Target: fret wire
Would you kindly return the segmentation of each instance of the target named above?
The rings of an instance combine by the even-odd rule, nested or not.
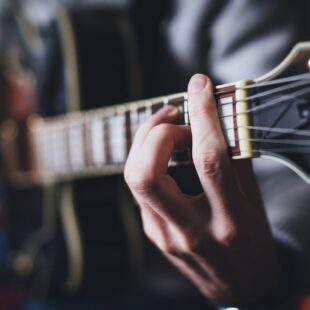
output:
[[[48,125],[53,125],[54,119],[50,124],[46,123],[46,129],[50,129],[54,129],[54,133],[53,130],[52,131],[52,136],[50,131],[49,130],[45,130],[44,135],[46,136],[46,140],[51,143],[46,144],[44,143],[42,144],[47,146],[43,147],[43,154],[45,148],[45,157],[47,153],[48,155],[52,154],[53,162],[51,162],[47,160],[46,164],[50,166],[50,164],[52,164],[52,168],[57,169],[59,165],[62,166],[59,163],[59,158],[61,157],[57,157],[60,154],[56,154],[56,157],[54,152],[46,153],[46,150],[48,150],[48,146],[51,150],[51,146],[55,146],[52,149],[57,149],[56,146],[60,147],[59,146],[59,132],[61,132],[61,128],[60,124],[59,127],[55,126],[50,126],[50,128],[48,128]],[[102,111],[103,116],[102,118],[104,119],[103,124],[109,123],[109,117],[110,119],[117,116],[112,114],[111,113],[110,115],[107,109],[105,108],[97,111],[97,112]],[[138,110],[140,109],[144,109],[144,113],[147,114],[147,101],[143,101],[143,103],[140,102],[136,107],[136,114],[138,114]],[[184,116],[187,115],[188,117],[188,113],[186,113],[187,105],[186,95],[176,99],[180,100],[180,104],[184,103]],[[130,123],[132,126],[131,116],[132,118],[132,111],[131,109],[129,104],[126,110],[125,108],[123,117],[125,118],[125,113],[128,112],[130,116]],[[246,112],[242,113],[237,113],[229,115],[223,115],[219,118],[235,117],[238,115],[242,114],[246,114]],[[170,102],[168,97],[164,97],[163,101],[161,102],[154,102],[153,106],[152,107],[156,105],[157,104],[161,104],[165,105],[165,102],[169,101]],[[76,141],[74,142],[78,143],[82,143],[82,149],[85,144],[83,144],[83,139],[76,139],[77,135],[75,135]],[[109,142],[113,140],[119,140],[123,141],[125,139],[112,139],[107,139],[103,140]],[[85,133],[86,121],[84,124],[84,120],[81,122],[84,129],[84,133]],[[66,126],[64,126],[67,130],[65,131],[69,131],[69,127],[66,123]],[[235,100],[234,102],[224,103],[227,104],[238,103]],[[111,131],[108,125],[108,134],[112,133],[111,132]],[[111,109],[116,113],[116,108],[109,108]],[[127,126],[124,126],[125,130],[122,130],[121,132],[126,131]],[[76,144],[74,147],[75,151],[77,147],[77,145]],[[228,91],[227,93],[233,93],[232,91]],[[220,107],[223,105],[219,104],[217,105]],[[65,115],[62,119],[65,121]],[[131,131],[131,135],[133,135],[133,131]],[[115,121],[117,125],[117,120],[115,120]],[[57,124],[57,120],[56,120],[56,126]],[[152,109],[151,107],[151,111],[152,113]],[[118,132],[120,132],[119,130],[118,128]],[[244,98],[242,101],[245,100]],[[136,124],[134,125],[137,125],[137,121]],[[78,115],[81,116],[81,114]]]
[[[137,129],[137,125],[138,113],[138,106],[135,104],[134,103],[131,107],[131,109],[129,111],[130,115],[130,119],[133,119],[133,121],[131,121],[131,128],[130,126],[131,132],[131,139],[133,140],[135,134]]]
[[[147,119],[151,117],[152,115],[152,102],[151,100],[147,100],[146,103],[146,117]]]
[[[71,131],[73,129],[71,128],[80,129],[82,132],[83,122],[80,121],[79,123],[73,123],[72,125],[72,123],[68,125],[68,130],[70,127]],[[71,143],[75,144],[77,143],[82,139],[77,139],[77,134],[74,134],[73,137],[74,142]],[[125,126],[121,126],[123,127],[123,133],[125,133]],[[54,128],[50,128],[53,130],[50,130],[54,133],[56,133],[55,132]],[[112,132],[109,127],[108,133]],[[54,137],[54,134],[52,136]],[[111,139],[106,139],[109,140]],[[115,141],[115,138],[114,139]],[[122,139],[123,141],[123,138]]]
[[[121,162],[110,161],[112,162],[104,164],[105,165],[111,165],[116,164]],[[126,158],[123,159],[125,160],[120,163],[124,163],[126,159]],[[75,166],[74,169],[71,170],[76,170],[76,168]],[[111,140],[113,139],[109,139],[109,141]],[[93,166],[95,166],[94,164]],[[85,168],[87,168],[86,166]]]
[[[52,171],[57,170],[62,170],[63,165],[70,166],[67,170],[73,172],[79,167],[76,167],[77,162],[80,161],[80,168],[88,168],[94,164],[84,165],[87,155],[82,153],[85,152],[90,139],[89,137],[90,125],[94,118],[90,117],[95,114],[100,113],[98,117],[107,128],[106,132],[107,134],[104,140],[105,147],[112,142],[116,144],[122,143],[122,154],[128,154],[128,148],[124,147],[124,143],[128,140],[128,125],[140,125],[137,120],[133,123],[134,115],[138,115],[139,109],[142,110],[143,117],[148,117],[154,114],[156,107],[161,108],[164,102],[170,103],[169,97],[161,97],[161,100],[156,99],[152,100],[145,100],[134,105],[129,103],[124,109],[119,107],[99,109],[84,113],[77,112],[69,115],[69,121],[67,116],[61,116],[56,119],[48,119],[45,121],[46,137],[45,142],[52,138],[53,143],[43,143],[43,147],[40,147],[40,152],[44,154],[44,149],[49,158],[43,159],[43,166]],[[54,164],[50,166],[50,161],[51,149],[57,149],[62,148],[65,143],[68,147],[65,152],[58,152],[54,158]],[[173,96],[171,104],[179,107],[181,111],[186,97],[184,95],[177,98]],[[117,132],[113,137],[113,130],[109,124],[111,117],[116,124]],[[68,143],[63,142],[61,133],[64,129],[68,134]],[[116,160],[124,162],[126,157],[121,155],[116,155]],[[110,163],[105,163],[113,166],[114,162],[111,157]],[[111,150],[107,150],[107,154],[111,154]],[[133,131],[129,130],[130,134],[133,135]],[[65,159],[66,155],[71,158]]]
[[[104,141],[104,134],[105,136],[103,119],[98,117],[92,119],[90,124],[91,128],[91,136],[92,156],[93,164],[96,165],[100,165],[100,163],[105,163],[106,161],[106,157]]]
[[[220,118],[224,119],[222,118],[236,117],[236,115],[245,114],[247,112],[242,113],[239,113],[231,114],[220,116]],[[179,98],[180,102],[180,103],[185,102],[184,105],[186,104],[185,95],[183,95],[183,96]],[[145,101],[142,101],[142,103],[140,103],[140,108],[145,109]],[[186,113],[184,114],[185,120],[189,121],[188,120],[188,115]],[[106,119],[109,115],[108,114],[108,110],[105,110]],[[165,97],[164,102],[168,100],[166,99],[169,97]],[[53,156],[53,161],[55,161],[55,159]],[[78,114],[74,114],[76,115],[80,115],[80,113]],[[221,103],[218,105],[221,106]],[[57,164],[55,163],[54,163],[55,165]],[[139,110],[139,107],[138,108]],[[49,164],[50,166],[50,163]]]

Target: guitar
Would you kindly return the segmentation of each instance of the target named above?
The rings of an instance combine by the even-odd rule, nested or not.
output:
[[[183,92],[151,99],[135,101],[91,110],[82,97],[90,96],[99,105],[98,99],[101,95],[99,82],[92,79],[93,68],[98,62],[99,56],[109,44],[98,46],[106,21],[97,11],[86,14],[71,13],[61,10],[47,33],[53,37],[49,63],[44,73],[36,68],[38,57],[30,64],[22,59],[14,44],[8,47],[5,73],[6,97],[15,107],[2,118],[0,128],[2,178],[14,186],[37,185],[49,187],[53,184],[61,184],[60,204],[64,207],[58,209],[63,223],[62,228],[68,247],[69,272],[65,283],[72,290],[78,290],[86,273],[84,253],[91,253],[90,247],[85,252],[86,242],[83,243],[79,231],[81,227],[74,213],[80,212],[79,220],[85,220],[86,201],[82,207],[74,208],[71,182],[73,182],[77,197],[84,186],[84,180],[107,176],[120,175],[136,131],[145,120],[165,105],[173,105],[179,108],[179,123],[189,125],[187,94]],[[281,161],[300,175],[306,182],[310,183],[310,138],[310,75],[309,71],[310,41],[298,44],[284,61],[270,73],[252,81],[248,80],[217,86],[214,91],[224,135],[227,141],[228,151],[233,161],[257,157],[266,157]],[[127,86],[124,97],[115,89],[106,89],[105,101],[118,102],[139,96],[139,74],[131,66],[138,67],[132,35],[126,16],[122,14],[111,20],[115,36],[104,36],[108,43],[126,47],[125,55],[115,55],[113,64],[127,69]],[[46,37],[39,28],[32,24],[21,14],[16,17],[16,26],[25,46],[21,49],[27,55],[41,55],[42,46],[47,46]],[[101,242],[97,242],[89,264],[93,274],[101,274],[98,259],[107,257]],[[37,116],[38,109],[31,108],[17,112],[25,97],[32,103],[49,101],[48,107],[56,106],[55,110],[45,109],[43,116]],[[183,153],[175,154],[169,163],[173,166],[191,164],[190,149]],[[106,190],[119,195],[115,188],[116,183],[113,178]],[[92,47],[98,50],[97,57],[90,58],[86,51]],[[108,258],[106,264],[125,256],[122,250],[119,255]],[[89,39],[87,30],[81,25],[91,25],[93,37]],[[138,234],[132,230],[132,224],[126,236],[132,239]],[[82,225],[89,244],[91,239],[86,227]],[[90,85],[93,81],[96,85],[96,97]],[[119,56],[127,61],[121,66],[118,61]],[[15,88],[26,84],[27,96],[24,90]],[[92,219],[102,222],[102,218],[96,214]],[[109,50],[110,57],[120,49]],[[86,49],[92,38],[93,44]],[[78,111],[79,107],[87,111]],[[70,232],[67,227],[73,227]]]
[[[49,116],[79,109],[89,109],[100,104],[99,99],[102,95],[101,82],[113,81],[116,85],[122,85],[122,93],[111,87],[105,90],[105,97],[114,102],[137,98],[139,94],[139,79],[135,64],[136,55],[134,38],[131,33],[132,26],[126,13],[115,8],[101,10],[97,9],[67,10],[60,8],[56,15],[42,25],[37,21],[28,17],[22,10],[16,10],[1,23],[7,34],[2,46],[1,71],[0,162],[2,179],[8,188],[11,227],[9,233],[13,250],[10,256],[10,261],[13,271],[32,293],[45,299],[52,294],[84,294],[100,296],[122,285],[127,281],[133,281],[141,275],[144,261],[142,253],[143,235],[137,212],[130,199],[121,177],[117,176],[94,178],[86,180],[76,179],[71,182],[49,182],[39,183],[27,176],[28,164],[31,157],[27,145],[27,125],[33,113]],[[96,82],[91,78],[101,72],[101,80]],[[12,172],[16,177],[10,178]]]
[[[226,138],[229,152],[233,160],[238,160],[257,157],[267,157],[282,162],[302,177],[305,182],[310,183],[310,74],[309,70],[310,62],[310,42],[298,43],[285,60],[276,68],[266,75],[252,81],[246,80],[224,85],[217,86],[214,91],[223,131]],[[76,179],[100,175],[108,175],[121,173],[128,153],[137,128],[149,117],[165,105],[173,105],[179,109],[179,124],[190,125],[186,93],[179,93],[151,99],[138,101],[82,112],[76,112],[55,117],[45,118],[34,116],[29,119],[27,125],[27,145],[31,155],[26,165],[29,169],[25,170],[15,169],[11,172],[11,180],[17,180],[26,176],[31,177],[35,180],[45,182]],[[190,156],[183,154],[182,159],[173,158],[171,165],[183,164],[190,162]],[[20,137],[16,134],[13,143],[18,143]],[[15,162],[16,167],[20,166]]]

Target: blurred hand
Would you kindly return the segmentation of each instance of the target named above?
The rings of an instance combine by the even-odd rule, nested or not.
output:
[[[252,171],[251,162],[246,160],[231,162],[227,154],[227,146],[222,133],[213,92],[213,85],[206,76],[197,74],[190,81],[188,91],[189,111],[191,126],[174,125],[178,112],[175,107],[164,107],[141,126],[137,133],[125,167],[125,179],[140,207],[145,233],[172,262],[213,302],[221,305],[254,303],[263,298],[276,286],[278,277],[278,269],[274,246],[258,188]],[[173,179],[167,173],[167,166],[173,151],[185,149],[192,146],[193,161],[204,192],[196,196],[189,196],[182,193]]]

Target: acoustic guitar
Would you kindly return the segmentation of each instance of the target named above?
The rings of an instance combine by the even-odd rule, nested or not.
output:
[[[233,160],[239,160],[257,157],[266,157],[280,161],[292,169],[303,178],[305,182],[310,183],[310,74],[309,70],[310,62],[310,42],[304,42],[296,45],[287,58],[276,68],[265,76],[252,80],[246,80],[224,85],[216,86],[214,93],[216,100],[223,131],[227,141],[228,151]],[[56,117],[42,118],[34,115],[28,119],[26,141],[23,141],[30,153],[29,160],[26,164],[27,169],[22,170],[20,162],[15,162],[9,177],[13,180],[28,177],[39,182],[46,182],[88,177],[98,175],[108,175],[121,173],[137,128],[148,118],[165,105],[173,105],[179,109],[179,124],[190,125],[186,92],[161,97],[131,102],[83,112],[76,112]],[[190,155],[185,158],[172,158],[171,165],[190,163]],[[10,143],[19,144],[21,135],[17,131]]]
[[[141,97],[136,46],[133,28],[127,12],[111,4],[111,8],[59,9],[43,22],[36,15],[30,16],[23,10],[15,9],[1,21],[1,26],[6,35],[0,47],[1,82],[0,87],[1,104],[0,125],[0,171],[2,182],[6,187],[9,209],[9,233],[12,249],[9,256],[12,269],[29,291],[45,299],[52,294],[82,294],[100,296],[139,278],[143,270],[144,260],[142,247],[144,239],[138,213],[125,186],[121,176],[99,177],[84,179],[76,178],[69,181],[39,182],[23,172],[32,170],[28,164],[32,161],[28,142],[28,123],[35,113],[45,117],[102,106],[102,83],[110,86],[104,90],[105,98],[110,102],[120,102]],[[122,92],[112,85],[120,85]],[[47,7],[49,15],[51,8]]]
[[[185,92],[144,100],[133,101],[101,108],[90,109],[79,111],[81,99],[79,89],[86,84],[81,82],[87,75],[87,61],[82,52],[84,44],[89,44],[85,29],[83,36],[78,36],[87,20],[92,19],[93,29],[98,28],[99,14],[93,12],[88,15],[71,14],[63,10],[58,15],[49,35],[53,33],[57,46],[56,51],[62,66],[60,72],[55,69],[53,61],[49,63],[47,72],[54,72],[54,76],[60,76],[55,85],[48,83],[49,89],[42,85],[41,97],[51,98],[46,94],[53,94],[53,100],[58,103],[58,110],[46,113],[44,117],[26,110],[21,113],[14,112],[19,105],[19,98],[16,98],[20,85],[28,85],[27,97],[33,103],[36,99],[32,75],[20,59],[14,45],[7,49],[5,76],[6,93],[15,108],[2,119],[0,132],[1,142],[1,159],[3,179],[9,183],[21,186],[28,184],[39,184],[47,186],[54,184],[62,184],[61,200],[64,205],[69,206],[72,199],[72,191],[68,185],[70,181],[89,179],[103,176],[120,175],[135,134],[141,124],[165,105],[173,105],[179,109],[179,124],[190,125],[188,110],[187,96]],[[305,182],[310,183],[310,42],[304,42],[296,45],[284,61],[268,74],[253,80],[245,80],[223,85],[215,86],[214,93],[224,135],[227,141],[227,149],[233,161],[258,157],[266,157],[282,162],[300,175]],[[83,252],[78,223],[74,216],[74,209],[66,207],[61,209],[65,233],[69,249],[69,275],[66,284],[74,290],[80,286],[83,278]],[[138,66],[131,29],[127,19],[122,14],[111,22],[117,30],[117,40],[112,42],[126,47],[127,73],[130,86],[126,97],[137,97],[139,92],[139,82],[138,73],[133,68]],[[24,41],[36,51],[40,50],[40,45],[48,36],[42,36],[42,31],[26,28],[24,16],[20,15],[17,19],[17,27]],[[170,162],[171,166],[183,166],[191,163],[191,150],[185,150],[174,155]],[[43,82],[46,75],[38,75],[37,82]],[[69,112],[65,113],[64,105],[68,107]],[[18,78],[22,79],[17,83],[12,83]],[[66,227],[72,227],[71,231],[66,231]],[[26,98],[23,90],[21,97]],[[95,44],[87,48],[95,48]]]

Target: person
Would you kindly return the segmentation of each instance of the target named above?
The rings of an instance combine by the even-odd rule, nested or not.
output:
[[[213,95],[213,82],[204,74],[195,74],[188,84],[188,99],[191,128],[174,125],[178,112],[174,107],[165,107],[143,124],[137,133],[125,167],[125,179],[140,207],[145,233],[171,262],[194,283],[208,299],[218,306],[232,306],[248,309],[297,309],[299,296],[309,289],[308,271],[310,240],[307,230],[310,223],[309,205],[310,193],[308,185],[304,184],[285,168],[274,164],[259,162],[258,174],[263,192],[263,199],[257,185],[250,161],[233,162],[228,158],[226,143],[222,133]],[[210,73],[216,79],[225,82],[254,76],[270,69],[279,61],[294,43],[309,36],[309,27],[304,28],[307,22],[303,13],[307,3],[299,1],[297,5],[291,1],[221,1],[217,3],[197,1],[193,2],[176,1],[174,18],[167,26],[170,49],[178,61],[191,72],[199,68]],[[174,150],[184,149],[192,145],[193,162],[203,190],[201,194],[192,196],[183,193],[174,180],[167,172],[167,166]],[[196,42],[202,25],[211,41],[204,45]],[[209,67],[199,66],[196,56],[202,51],[208,50],[205,62]],[[287,191],[289,187],[294,191]]]
[[[262,198],[249,161],[231,162],[226,153],[226,146],[219,124],[214,102],[211,79],[203,75],[194,75],[189,86],[189,109],[192,126],[192,131],[185,127],[175,127],[176,110],[169,108],[162,110],[143,125],[138,132],[126,165],[125,177],[140,207],[145,232],[170,260],[201,290],[204,295],[218,306],[234,306],[250,309],[296,309],[299,296],[309,288],[309,284],[303,281],[309,273],[307,263],[310,257],[310,243],[308,229],[310,222],[309,209],[309,188],[286,169],[273,164],[257,162]],[[232,1],[224,0],[209,1],[201,0],[148,1],[140,0],[105,0],[79,1],[59,0],[60,3],[85,6],[101,5],[110,9],[123,7],[130,12],[136,32],[144,85],[144,97],[151,97],[182,90],[190,75],[197,71],[207,73],[216,84],[256,77],[274,68],[296,42],[309,38],[308,1],[304,0],[251,0]],[[166,172],[166,165],[174,148],[184,148],[193,143],[194,162],[203,190],[201,194],[194,196],[184,195]],[[19,1],[23,3],[34,3],[38,1]]]

